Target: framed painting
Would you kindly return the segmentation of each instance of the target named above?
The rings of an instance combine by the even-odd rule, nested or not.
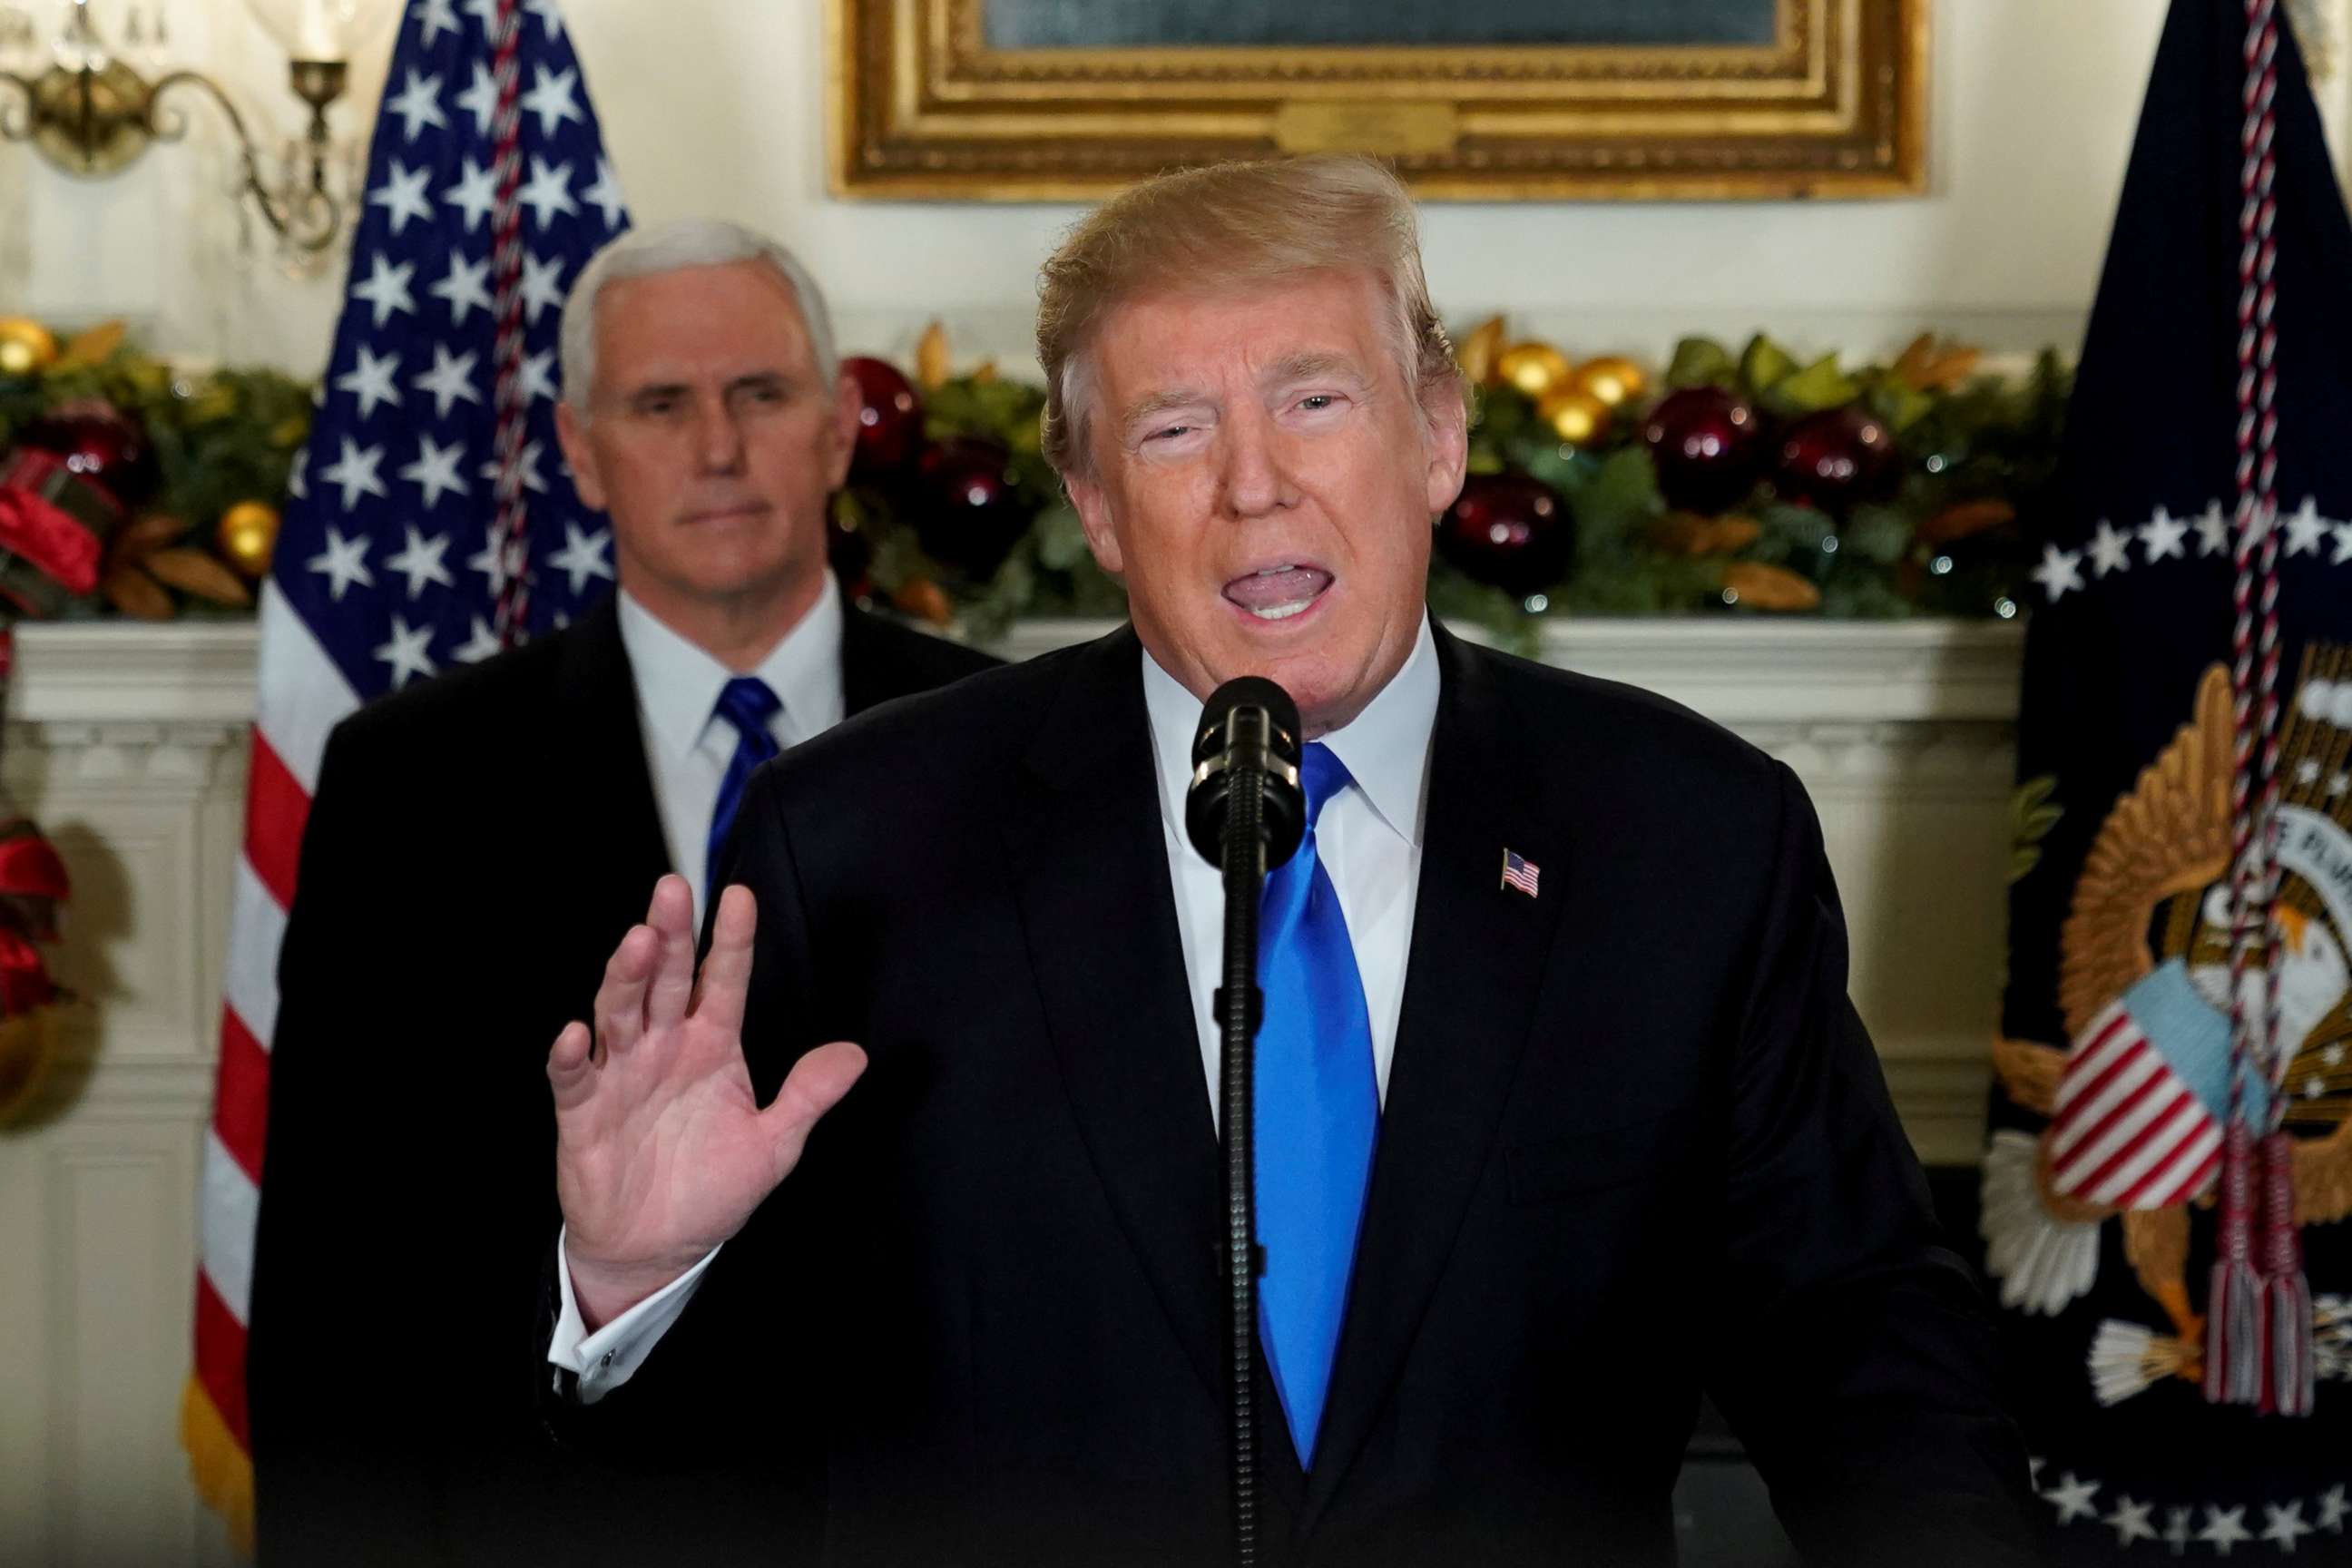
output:
[[[1345,149],[1384,156],[1427,198],[1691,198],[1904,195],[1924,190],[1929,0],[1482,0],[1469,6],[1398,0],[830,0],[832,185],[842,195],[1002,200],[1087,199],[1170,167],[1286,152]]]

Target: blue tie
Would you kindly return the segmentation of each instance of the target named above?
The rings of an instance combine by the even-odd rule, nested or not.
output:
[[[707,847],[705,910],[714,909],[721,890],[719,882],[720,856],[751,773],[761,763],[776,756],[781,749],[771,731],[770,722],[782,707],[781,700],[757,677],[736,677],[726,682],[716,706],[714,716],[735,727],[740,741],[723,775],[712,816]]]
[[[1330,877],[1317,857],[1316,822],[1329,798],[1352,782],[1345,766],[1323,743],[1308,745],[1301,767],[1307,823],[1297,854],[1267,876],[1262,902],[1258,968],[1265,1009],[1255,1061],[1255,1197],[1266,1268],[1259,1285],[1260,1336],[1301,1465],[1310,1466],[1339,1333],[1380,1117],[1368,1010],[1347,926]]]

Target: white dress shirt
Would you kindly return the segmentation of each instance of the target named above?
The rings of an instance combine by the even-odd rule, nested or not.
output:
[[[1367,1003],[1378,1089],[1383,1104],[1394,1050],[1419,876],[1430,753],[1440,682],[1433,641],[1426,618],[1404,666],[1350,723],[1320,738],[1347,767],[1354,784],[1326,803],[1317,821],[1317,854],[1332,880],[1349,931]],[[1222,1041],[1213,1013],[1213,994],[1222,979],[1223,897],[1221,873],[1191,847],[1183,825],[1183,803],[1191,777],[1190,745],[1202,704],[1145,652],[1142,677],[1159,777],[1160,817],[1212,1115],[1218,1111]],[[578,1310],[560,1239],[558,1278],[561,1310],[550,1345],[550,1363],[577,1375],[583,1402],[593,1403],[625,1382],[684,1310],[718,1248],[669,1284],[590,1335]]]
[[[721,691],[736,673],[656,617],[624,589],[617,595],[620,636],[633,673],[641,736],[670,864],[692,889],[697,930],[706,905],[709,830],[723,777],[740,741],[734,724],[715,713]],[[829,572],[814,605],[753,670],[782,704],[769,722],[778,745],[788,748],[840,722],[845,710],[841,650],[845,612]]]

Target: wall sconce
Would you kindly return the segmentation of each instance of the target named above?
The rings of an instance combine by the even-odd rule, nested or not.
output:
[[[281,188],[273,193],[263,181],[258,153],[240,110],[218,83],[193,69],[172,69],[150,79],[109,48],[90,18],[89,0],[73,0],[71,17],[58,39],[55,62],[33,76],[0,69],[0,87],[15,87],[25,101],[16,113],[0,101],[0,140],[28,142],[57,168],[78,178],[105,178],[131,165],[155,142],[178,142],[187,133],[186,119],[162,103],[166,95],[183,87],[196,89],[217,103],[237,141],[243,165],[242,187],[279,237],[304,254],[318,254],[334,242],[342,228],[342,208],[329,189],[330,134],[325,110],[344,90],[352,49],[398,0],[247,0],[252,11],[289,52],[289,86],[310,109],[303,173],[290,169]]]

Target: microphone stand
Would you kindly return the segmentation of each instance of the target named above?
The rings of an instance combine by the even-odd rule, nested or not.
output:
[[[1226,1245],[1230,1345],[1229,1430],[1234,1560],[1243,1568],[1254,1568],[1257,1550],[1255,1376],[1257,1331],[1255,1286],[1263,1267],[1255,1230],[1253,1077],[1255,1038],[1264,1010],[1256,973],[1260,904],[1266,867],[1262,767],[1251,763],[1234,767],[1227,804],[1222,865],[1224,901],[1223,984],[1213,994],[1213,1005],[1222,1037],[1222,1121],[1225,1159]]]

